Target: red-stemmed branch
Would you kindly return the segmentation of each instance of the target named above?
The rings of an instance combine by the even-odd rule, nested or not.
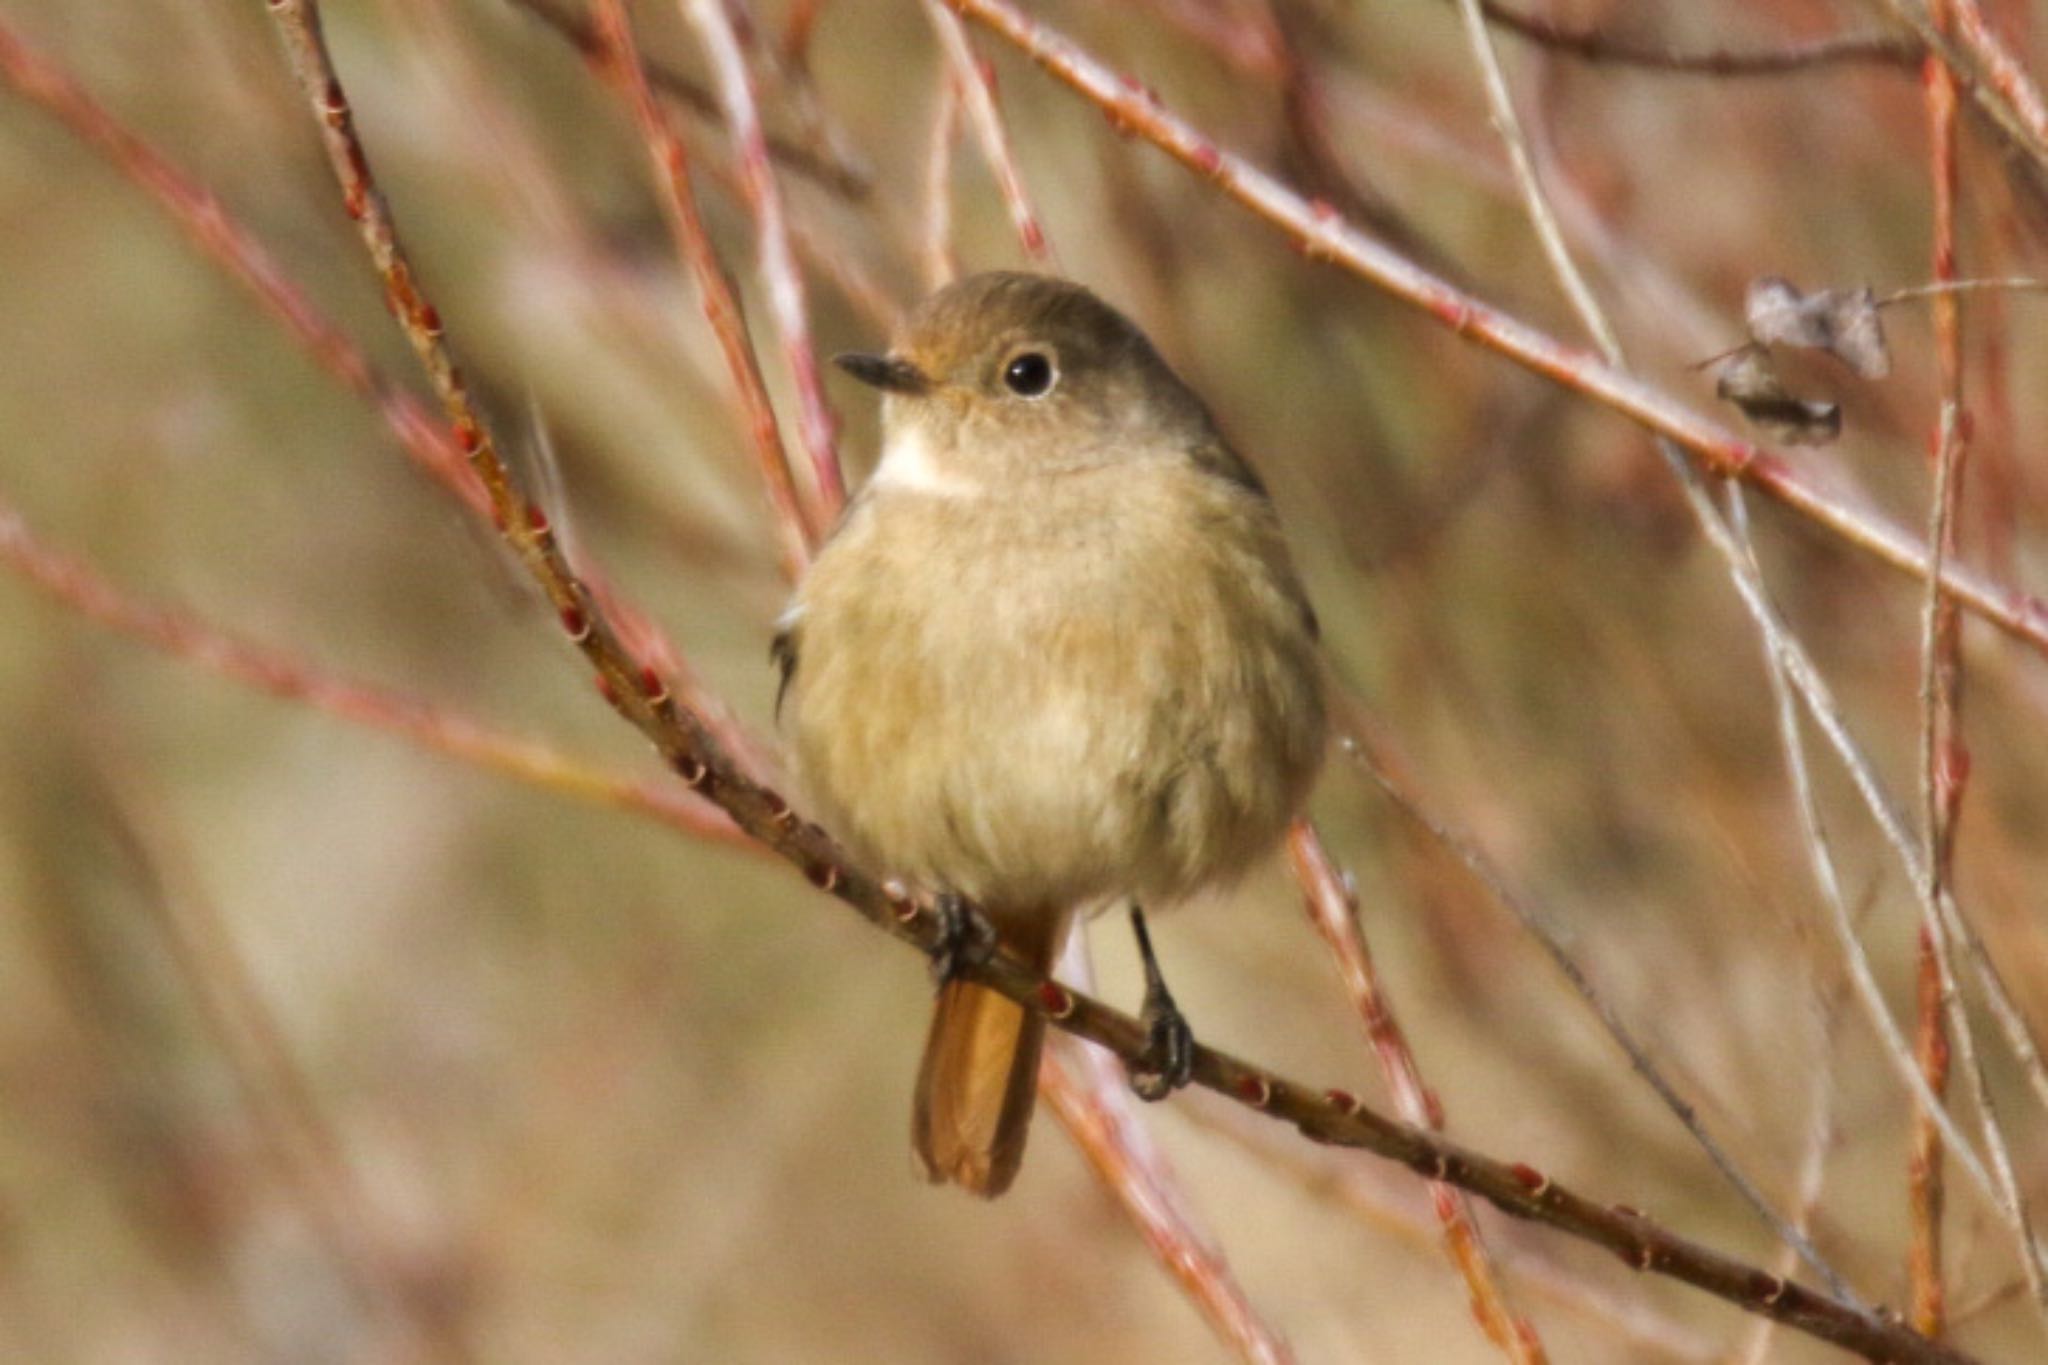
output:
[[[689,153],[649,84],[623,0],[595,0],[596,66],[627,100],[645,142],[662,192],[662,205],[678,254],[694,278],[703,310],[731,378],[735,405],[775,518],[785,572],[793,579],[806,567],[820,531],[804,513],[768,390],[756,361],[741,305],[705,228],[691,183]]]
[[[188,611],[139,600],[107,580],[83,562],[41,541],[15,508],[0,499],[0,564],[58,603],[102,627],[266,695],[299,702],[335,717],[543,788],[641,813],[685,834],[754,849],[719,809],[668,782],[612,772],[580,762],[536,741],[496,731],[468,717],[407,694],[359,680],[341,678],[283,650],[253,642],[214,625]]]
[[[924,9],[937,35],[957,93],[963,103],[1027,259],[1037,268],[1057,272],[1058,261],[1039,215],[1030,198],[995,101],[995,79],[989,64],[975,53],[960,21],[936,0],[925,0]]]
[[[1381,982],[1364,931],[1355,891],[1327,854],[1317,829],[1303,820],[1289,834],[1288,851],[1311,921],[1333,956],[1401,1117],[1411,1124],[1441,1133],[1445,1123],[1441,1103],[1425,1082]],[[1432,1181],[1427,1187],[1446,1244],[1469,1289],[1473,1314],[1483,1331],[1507,1358],[1521,1365],[1535,1365],[1548,1359],[1540,1336],[1509,1298],[1492,1254],[1480,1234],[1471,1201],[1453,1186]]]
[[[841,156],[823,138],[809,146],[769,132],[766,136],[767,149],[777,162],[838,196],[855,200],[865,199],[873,189],[866,170]],[[554,0],[505,0],[594,62],[605,61],[606,41],[597,22],[562,7]],[[697,82],[663,64],[649,61],[645,66],[648,82],[659,94],[708,121],[722,124],[725,115],[716,96]]]
[[[797,396],[798,429],[811,463],[815,500],[813,527],[820,536],[835,523],[845,500],[845,486],[836,451],[837,421],[825,397],[817,359],[811,341],[804,284],[792,254],[790,236],[763,129],[746,56],[722,0],[678,0],[687,17],[695,27],[715,75],[721,101],[733,141],[738,174],[756,225],[756,258],[769,310]]]
[[[1937,900],[1952,876],[1954,823],[1960,804],[1966,755],[1960,732],[1960,615],[1936,587],[1927,594],[1922,645],[1921,784],[1928,900]],[[1935,1115],[1915,1104],[1907,1169],[1910,1240],[1907,1258],[1913,1326],[1928,1337],[1939,1337],[1946,1328],[1946,1296],[1942,1258],[1945,1202],[1944,1147]],[[1934,468],[1928,542],[1937,561],[1954,554],[1963,459],[1968,439],[1968,418],[1963,402],[1960,296],[1944,290],[1929,299],[1942,397],[1932,453]],[[1937,286],[1957,280],[1957,93],[1954,75],[1938,56],[1928,55],[1923,70],[1932,196],[1932,281]],[[1915,1058],[1932,1097],[1945,1102],[1950,1068],[1950,1044],[1943,1008],[1943,957],[1938,919],[1927,919],[1918,929]],[[1939,31],[1952,31],[1951,15],[1944,0],[1936,0],[1930,15]]]

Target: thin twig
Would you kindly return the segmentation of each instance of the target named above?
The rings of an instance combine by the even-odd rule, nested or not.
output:
[[[1414,1198],[1407,1172],[1390,1172],[1355,1160],[1346,1152],[1306,1144],[1236,1106],[1206,1094],[1181,1108],[1184,1115],[1200,1128],[1222,1136],[1290,1180],[1322,1204],[1337,1206],[1373,1232],[1392,1236],[1420,1256],[1441,1256],[1441,1225],[1433,1208],[1424,1209]],[[1722,1358],[1700,1332],[1669,1317],[1642,1297],[1613,1295],[1593,1277],[1515,1239],[1496,1239],[1494,1249],[1520,1288],[1619,1341],[1629,1352],[1628,1360],[1668,1359],[1702,1365]],[[1771,1326],[1770,1319],[1758,1319],[1759,1327]]]
[[[949,67],[941,70],[935,83],[930,135],[925,169],[921,242],[924,287],[935,292],[958,276],[958,264],[952,249],[952,186],[953,154],[958,138],[960,102],[958,77]]]
[[[1954,823],[1962,791],[1960,717],[1960,616],[1940,592],[1937,577],[1925,597],[1922,614],[1920,768],[1927,903],[1937,904],[1952,876]],[[1945,1330],[1945,1289],[1942,1260],[1945,1193],[1941,1131],[1926,1107],[1916,1107],[1907,1166],[1910,1240],[1908,1263],[1914,1327],[1934,1339]],[[1941,390],[1927,533],[1933,565],[1938,567],[1955,549],[1955,520],[1966,440],[1959,299],[1953,292],[1932,295],[1931,308]],[[1935,284],[1953,283],[1958,275],[1956,87],[1952,73],[1936,56],[1928,56],[1923,76],[1932,196],[1932,273]],[[1951,1050],[1944,1017],[1941,926],[1938,915],[1919,925],[1916,1058],[1932,1097],[1945,1103]],[[1946,0],[1939,0],[1931,15],[1938,29],[1950,31]]]
[[[794,580],[807,566],[819,532],[804,513],[775,414],[748,332],[743,309],[705,228],[691,183],[688,150],[651,93],[624,0],[597,0],[595,28],[600,67],[632,108],[662,190],[662,206],[678,253],[693,276],[704,312],[724,359],[740,424],[746,429],[777,528],[785,571]]]
[[[924,10],[937,36],[956,89],[964,103],[985,160],[994,178],[1027,258],[1035,267],[1058,272],[1058,261],[1042,223],[1026,189],[995,101],[994,77],[986,62],[974,53],[961,21],[936,0],[924,0]]]
[[[325,372],[369,403],[408,457],[475,516],[491,516],[491,498],[458,442],[423,403],[381,374],[347,334],[326,320],[273,257],[209,190],[198,184],[116,119],[54,63],[36,53],[0,22],[0,80],[48,111],[146,193],[199,250],[254,296],[256,301]],[[636,644],[645,641],[646,657],[661,661],[671,684],[713,729],[727,749],[756,769],[758,748],[724,707],[704,689],[652,616],[618,598],[595,569],[584,566],[595,590],[612,599],[615,619]]]
[[[1829,67],[1848,69],[1880,65],[1910,70],[1921,60],[1922,45],[1883,34],[1843,34],[1770,48],[1677,51],[1594,28],[1569,26],[1547,17],[1526,14],[1496,0],[1480,0],[1486,21],[1550,51],[1590,63],[1628,66],[1661,73],[1730,77],[1794,75]]]
[[[2013,277],[2000,279],[1938,279],[1924,284],[1898,289],[1876,300],[1876,306],[1881,308],[1902,302],[1972,292],[2048,292],[2048,281],[2024,277]]]
[[[949,6],[1004,37],[1104,113],[1120,131],[1145,139],[1218,187],[1228,197],[1278,229],[1310,257],[1331,262],[1421,309],[1455,332],[1676,442],[1711,473],[1743,479],[1798,514],[1896,569],[1923,580],[1927,574],[1927,552],[1911,533],[1871,512],[1841,503],[1800,477],[1788,460],[1679,405],[1661,390],[1456,289],[1348,224],[1333,209],[1303,199],[1173,114],[1142,83],[1114,71],[1005,0],[944,0]],[[2048,655],[2048,604],[1954,564],[1943,575],[1948,589],[1964,606]]]
[[[791,250],[790,235],[763,132],[751,74],[724,0],[677,0],[697,32],[713,70],[731,134],[738,172],[756,225],[756,263],[769,311],[797,399],[797,427],[810,462],[815,503],[812,525],[819,536],[835,525],[847,495],[836,449],[837,421],[826,399],[810,330],[804,284]]]
[[[1286,1341],[1250,1301],[1219,1246],[1189,1204],[1176,1171],[1137,1114],[1126,1074],[1104,1051],[1061,1036],[1043,1059],[1038,1079],[1040,1095],[1140,1234],[1155,1260],[1171,1274],[1219,1337],[1250,1365],[1285,1365],[1295,1359]],[[1070,933],[1056,971],[1062,979],[1092,991],[1094,984],[1085,935]]]
[[[355,134],[345,93],[329,60],[311,0],[271,0],[270,7],[314,117],[322,126],[337,179],[409,334],[450,407],[461,413],[460,444],[490,492],[502,536],[535,582],[562,611],[565,632],[598,671],[613,707],[644,733],[687,784],[721,806],[741,828],[884,932],[929,951],[945,937],[940,915],[853,864],[822,830],[802,819],[779,795],[735,769],[699,717],[676,702],[658,675],[640,677],[558,552],[548,527],[515,486],[488,433],[466,421],[475,414],[458,382],[425,300],[395,288],[413,280]],[[1511,1214],[1538,1220],[1609,1248],[1631,1265],[1681,1280],[1851,1350],[1912,1365],[1930,1361],[1958,1365],[1970,1357],[1842,1302],[1679,1238],[1635,1211],[1605,1207],[1568,1190],[1531,1168],[1502,1163],[1376,1114],[1351,1098],[1314,1090],[1200,1044],[1192,1055],[1195,1082],[1299,1128],[1313,1140],[1368,1149],[1486,1198]],[[1046,979],[1006,953],[967,969],[971,978],[1037,1010],[1066,1032],[1097,1042],[1130,1063],[1144,1055],[1147,1034],[1138,1021]]]
[[[299,702],[341,719],[558,793],[619,807],[654,818],[681,833],[754,848],[719,810],[671,783],[611,772],[580,763],[541,743],[492,730],[471,719],[403,693],[364,682],[338,678],[284,652],[229,633],[188,612],[139,601],[75,559],[36,539],[17,510],[0,500],[0,563],[55,601],[100,626],[264,694]]]
[[[1431,813],[1388,769],[1381,759],[1353,736],[1346,735],[1339,744],[1399,810],[1456,859],[1529,933],[1630,1063],[1744,1201],[1770,1226],[1784,1245],[1792,1248],[1834,1286],[1842,1280],[1807,1238],[1779,1214],[1700,1118],[1697,1108],[1676,1089],[1571,954],[1549,912],[1512,886],[1477,845]],[[1855,1299],[1844,1287],[1832,1291],[1847,1302]]]
[[[845,198],[860,202],[870,196],[873,187],[867,169],[843,157],[829,145],[804,146],[770,133],[766,142],[771,155],[790,170]],[[598,23],[574,13],[551,0],[503,0],[511,7],[523,12],[594,62],[603,60],[606,44]],[[659,93],[714,125],[724,123],[724,115],[717,97],[690,78],[659,62],[648,62],[645,67],[648,81]]]
[[[1311,919],[1335,959],[1399,1113],[1408,1123],[1440,1132],[1444,1126],[1442,1107],[1425,1082],[1379,978],[1365,934],[1354,888],[1332,862],[1314,826],[1302,820],[1290,832],[1287,849]],[[1532,1365],[1548,1358],[1535,1326],[1519,1312],[1507,1292],[1469,1199],[1448,1185],[1432,1181],[1429,1194],[1453,1260],[1468,1285],[1471,1309],[1483,1332],[1508,1359]]]
[[[1937,1101],[1915,1059],[1912,1047],[1891,1015],[1845,895],[1822,818],[1798,715],[1799,696],[1772,642],[1766,638],[1764,651],[1779,739],[1813,876],[1828,916],[1826,923],[1842,955],[1851,985],[1889,1064],[1920,1112],[1932,1113],[1953,1157],[1962,1165],[1976,1189],[1995,1206],[2001,1202],[1996,1183],[1945,1107]],[[1729,486],[1729,523],[1741,542],[1751,546],[1751,564],[1756,567],[1746,499]]]
[[[1978,109],[1998,131],[2009,148],[2030,160],[2039,171],[2048,172],[2048,113],[2043,110],[2039,94],[2017,63],[1982,23],[1962,25],[1964,39],[1957,41],[1935,24],[1931,15],[1917,0],[1881,0],[1893,15],[1913,30],[1927,51],[1941,60]],[[1987,77],[1971,58],[1973,53],[1992,67]]]
[[[1534,156],[1511,97],[1478,0],[1458,0],[1468,41],[1486,93],[1491,116],[1506,149],[1531,224],[1554,277],[1583,326],[1594,339],[1607,363],[1619,370],[1626,364],[1619,338],[1571,254],[1534,163]],[[1792,1248],[1844,1298],[1854,1298],[1845,1281],[1820,1256],[1809,1237],[1770,1204],[1761,1191],[1710,1145],[1708,1150],[1744,1198],[1765,1219],[1784,1244]]]

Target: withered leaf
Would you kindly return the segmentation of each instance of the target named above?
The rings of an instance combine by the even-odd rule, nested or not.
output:
[[[1834,355],[1862,379],[1875,380],[1889,375],[1891,361],[1874,294],[1868,286],[1851,291],[1822,290],[1806,295],[1782,277],[1766,276],[1753,280],[1746,293],[1745,314],[1751,338],[1762,346],[1775,344],[1821,350]]]
[[[1762,345],[1750,345],[1732,354],[1718,370],[1716,394],[1736,405],[1746,418],[1775,440],[1792,445],[1823,445],[1838,439],[1843,426],[1840,405],[1798,398],[1785,388]]]

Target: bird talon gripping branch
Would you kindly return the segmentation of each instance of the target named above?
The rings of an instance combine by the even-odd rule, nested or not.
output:
[[[1130,911],[1146,978],[1146,990],[1139,1017],[1147,1032],[1147,1041],[1139,1064],[1128,1072],[1133,1090],[1142,1100],[1155,1103],[1188,1084],[1193,1077],[1194,1039],[1190,1026],[1168,990],[1154,952],[1141,908],[1133,903]]]
[[[932,975],[936,985],[942,988],[957,978],[967,969],[987,962],[995,953],[998,943],[997,931],[980,909],[954,892],[937,896],[934,907],[940,920],[941,932],[938,941],[930,950]]]

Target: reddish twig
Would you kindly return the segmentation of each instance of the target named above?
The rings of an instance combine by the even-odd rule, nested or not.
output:
[[[214,194],[197,184],[117,120],[63,72],[0,23],[0,80],[47,110],[142,189],[205,254],[254,296],[259,305],[330,375],[369,402],[410,458],[478,517],[490,514],[491,498],[457,442],[424,404],[382,376],[348,335],[325,320],[264,247],[229,212]],[[735,753],[751,757],[756,748],[721,706],[705,693],[672,644],[651,617],[614,599],[615,614],[652,658],[661,659],[673,682]],[[597,591],[608,591],[596,570],[588,570]]]
[[[957,142],[960,103],[958,78],[951,68],[942,68],[936,80],[924,185],[924,210],[920,231],[924,287],[933,292],[955,279],[959,265],[952,249],[951,188],[954,150]]]
[[[1606,363],[1620,371],[1626,360],[1617,333],[1568,247],[1507,84],[1478,0],[1459,0],[1463,26],[1484,86],[1493,121],[1506,149],[1530,222],[1550,271]],[[1724,556],[1739,593],[1753,597],[1760,609],[1756,623],[1770,635],[1768,604],[1763,601],[1760,574],[1745,530],[1725,523],[1706,492],[1702,478],[1667,439],[1660,438],[1654,443],[1682,486],[1701,529]],[[1843,1298],[1856,1301],[1846,1282],[1823,1258],[1804,1231],[1780,1214],[1693,1118],[1682,1112],[1690,1129],[1722,1171],[1786,1244],[1793,1249]],[[1670,1101],[1669,1089],[1653,1071],[1645,1071],[1646,1078]],[[1743,495],[1738,485],[1730,489],[1730,500],[1740,508]]]
[[[993,175],[1027,259],[1037,268],[1058,272],[1059,266],[1041,219],[1029,198],[995,100],[995,83],[992,68],[975,54],[960,21],[936,0],[925,0],[924,9],[938,38],[957,91],[973,125],[983,156]]]
[[[1289,834],[1288,851],[1308,914],[1335,959],[1399,1113],[1410,1124],[1441,1133],[1444,1126],[1443,1106],[1426,1085],[1378,977],[1360,916],[1355,890],[1333,864],[1312,824],[1297,822]],[[1489,1339],[1512,1361],[1533,1365],[1548,1359],[1539,1335],[1510,1299],[1479,1228],[1470,1200],[1450,1186],[1432,1181],[1428,1189],[1448,1249],[1468,1287],[1473,1314]]]
[[[647,79],[623,0],[597,0],[595,26],[600,68],[628,102],[644,139],[662,190],[662,206],[679,254],[695,281],[705,315],[725,361],[740,422],[748,434],[761,480],[775,518],[785,571],[794,580],[808,564],[818,529],[805,517],[772,404],[749,337],[742,308],[705,229],[691,184],[688,150],[655,98]]]
[[[1944,10],[1963,48],[1979,61],[1992,87],[2007,102],[2037,142],[2048,145],[2048,106],[2037,83],[1985,19],[1977,0],[1936,0],[1930,8],[1930,18],[1941,29]]]
[[[1943,1335],[1948,1325],[1942,1263],[1942,1223],[1946,1201],[1941,1166],[1944,1149],[1939,1128],[1923,1107],[1915,1105],[1908,1162],[1908,1204],[1911,1233],[1907,1262],[1911,1292],[1911,1322],[1916,1330],[1933,1339]],[[1940,961],[1935,951],[1929,927],[1923,922],[1918,934],[1915,1057],[1930,1091],[1938,1098],[1946,1095],[1950,1057],[1942,1003]]]
[[[353,340],[319,314],[270,253],[246,231],[212,192],[195,182],[117,120],[55,64],[33,50],[5,25],[0,23],[0,80],[47,111],[148,193],[203,253],[252,293],[261,305],[325,371],[370,403],[415,461],[477,513],[486,507],[485,492],[440,423],[420,403],[377,371]]]
[[[1062,1049],[1070,1066],[1049,1052],[1041,1065],[1039,1091],[1082,1154],[1134,1224],[1155,1259],[1170,1271],[1219,1337],[1253,1365],[1286,1365],[1296,1359],[1285,1341],[1255,1310],[1217,1247],[1185,1207],[1178,1178],[1133,1112],[1125,1074],[1099,1050],[1077,1045]]]
[[[1633,67],[1655,72],[1723,77],[1746,77],[1796,74],[1829,67],[1854,69],[1876,65],[1910,69],[1919,63],[1924,50],[1919,43],[1880,34],[1843,34],[1771,48],[1677,51],[1596,28],[1570,26],[1544,16],[1528,15],[1497,0],[1481,0],[1481,9],[1489,23],[1554,52],[1586,62]]]
[[[490,492],[499,531],[523,568],[560,611],[566,634],[594,667],[614,708],[644,734],[689,787],[720,805],[740,828],[891,936],[931,951],[944,937],[942,917],[849,861],[823,831],[799,817],[781,796],[737,770],[699,717],[676,701],[657,674],[640,675],[560,554],[544,517],[521,496],[456,378],[426,300],[396,287],[413,280],[349,117],[347,98],[327,55],[312,0],[270,0],[270,8],[315,118],[321,123],[337,179],[409,334],[458,420],[461,446]],[[1193,1052],[1194,1081],[1296,1128],[1315,1141],[1363,1148],[1486,1198],[1510,1214],[1539,1221],[1606,1248],[1639,1269],[1667,1275],[1851,1350],[1912,1365],[1962,1365],[1969,1357],[1898,1325],[1678,1237],[1633,1209],[1606,1208],[1523,1166],[1503,1163],[1377,1114],[1350,1097],[1313,1089],[1199,1044]],[[1146,1033],[1138,1021],[1048,980],[1005,953],[967,968],[971,978],[1045,1014],[1055,1025],[1135,1063],[1145,1054]]]
[[[333,676],[283,652],[238,637],[186,612],[138,601],[78,561],[39,541],[13,507],[0,501],[0,563],[57,602],[101,626],[262,693],[302,703],[349,722],[389,733],[409,742],[551,790],[632,810],[692,835],[752,847],[717,809],[670,784],[616,774],[581,764],[535,741],[496,732],[463,716],[394,690]]]
[[[1920,772],[1928,901],[1938,902],[1952,870],[1953,826],[1960,800],[1966,756],[1959,731],[1961,675],[1959,613],[1936,587],[1927,595],[1922,643]],[[1908,1164],[1908,1198],[1911,1241],[1908,1259],[1914,1327],[1928,1337],[1939,1337],[1945,1329],[1942,1222],[1944,1210],[1943,1143],[1933,1114],[1916,1104]],[[1929,518],[1929,544],[1938,560],[1953,554],[1967,427],[1963,396],[1960,298],[1953,292],[1940,292],[1930,298],[1941,391],[1941,410],[1934,437],[1935,476]],[[1936,287],[1958,280],[1956,221],[1957,171],[1957,95],[1954,76],[1938,56],[1929,55],[1922,70],[1928,126],[1933,211],[1932,278]],[[1943,954],[1936,938],[1942,930],[1936,918],[1923,921],[1919,929],[1915,1058],[1934,1100],[1945,1103],[1949,1068],[1949,1043],[1943,1007]],[[1951,29],[1946,0],[1936,0],[1931,15],[1938,30]]]
[[[791,251],[790,236],[763,132],[750,71],[723,0],[678,0],[695,28],[714,72],[732,138],[738,173],[756,224],[756,260],[768,306],[797,397],[798,429],[810,460],[816,501],[812,524],[819,536],[835,524],[845,500],[845,487],[836,450],[837,421],[826,400],[810,332],[804,286]]]
[[[2044,112],[2039,92],[2004,46],[1978,16],[1975,24],[1965,20],[1958,5],[1960,41],[1934,22],[1933,15],[1916,0],[1884,0],[1894,15],[1916,33],[1928,53],[1938,58],[2012,152],[2030,160],[2038,171],[2048,172],[2048,112]],[[1980,61],[1990,70],[1979,70]]]
[[[1336,264],[1432,316],[1458,333],[1674,441],[1710,473],[1747,482],[1800,515],[1896,569],[1923,580],[1928,574],[1928,552],[1910,533],[1872,513],[1842,504],[1797,475],[1791,462],[1682,407],[1657,388],[1456,289],[1358,231],[1327,207],[1303,199],[1166,110],[1156,96],[1133,78],[1123,77],[1004,0],[944,0],[1005,38],[1098,108],[1119,131],[1142,137],[1210,181],[1237,203],[1280,230],[1308,256]],[[1952,564],[1941,574],[1945,589],[1966,607],[2048,655],[2048,603]]]
[[[873,189],[865,169],[840,156],[829,145],[805,146],[771,133],[765,137],[769,153],[782,165],[842,197],[859,201],[867,198]],[[525,13],[595,63],[604,60],[606,43],[597,23],[556,5],[552,0],[504,0],[509,5]],[[644,68],[649,83],[657,92],[711,123],[723,123],[724,115],[717,98],[692,79],[659,62],[648,62]]]

